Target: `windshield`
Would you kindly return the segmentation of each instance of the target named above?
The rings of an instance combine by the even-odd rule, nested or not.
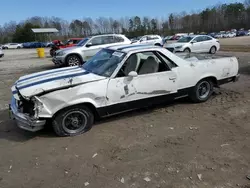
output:
[[[86,44],[86,43],[89,39],[90,38],[86,38],[77,43],[77,46],[82,46]]]
[[[178,40],[177,42],[186,43],[191,41],[194,37],[188,36],[187,37],[183,37]]]
[[[110,49],[103,49],[100,51],[90,59],[83,65],[83,68],[87,71],[101,76],[110,77],[117,67],[120,62],[122,61],[126,54],[122,52],[115,51]]]

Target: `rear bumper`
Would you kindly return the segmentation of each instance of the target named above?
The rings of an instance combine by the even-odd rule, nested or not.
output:
[[[9,106],[9,110],[10,118],[15,120],[18,127],[25,130],[33,132],[39,131],[39,130],[43,129],[46,122],[46,120],[41,120],[32,118],[25,114],[19,112],[18,109],[16,101],[16,100],[12,95],[11,104]]]

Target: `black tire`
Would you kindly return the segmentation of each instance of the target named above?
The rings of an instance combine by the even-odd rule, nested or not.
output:
[[[192,52],[191,51],[189,48],[185,48],[183,52],[188,53]]]
[[[215,54],[217,50],[218,49],[214,46],[213,45],[210,49],[209,53],[211,54]]]
[[[157,43],[156,42],[155,46],[163,46],[161,44]]]
[[[22,47],[18,46],[17,49],[20,49]]]
[[[204,79],[200,81],[199,81],[191,92],[190,92],[189,96],[193,102],[199,103],[207,101],[209,99],[213,92],[213,89],[214,85],[211,79]],[[203,89],[203,86],[207,88],[207,90]],[[203,93],[205,93],[202,96],[200,95]],[[202,93],[200,93],[201,91]]]
[[[53,49],[51,49],[50,52],[51,57],[53,57],[55,52],[55,50]]]
[[[83,105],[76,105],[78,106],[73,106],[62,110],[56,114],[53,118],[52,122],[53,128],[55,132],[57,135],[62,137],[69,136],[74,136],[79,135],[91,129],[94,121],[94,115],[92,111],[87,107]],[[76,130],[72,129],[68,127],[75,128],[76,128],[76,126],[79,126]],[[82,120],[83,125],[79,125],[79,121],[80,123]],[[70,123],[67,126],[66,123]],[[74,117],[75,116],[73,114],[78,115]],[[70,119],[71,116],[71,121]],[[68,121],[70,120],[71,122]]]
[[[69,55],[66,60],[67,67],[68,66],[80,66],[82,63],[80,58],[78,57],[80,56],[74,55]]]

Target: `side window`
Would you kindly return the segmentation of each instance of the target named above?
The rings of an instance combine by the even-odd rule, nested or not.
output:
[[[115,36],[114,39],[116,43],[120,42],[124,42],[124,39],[123,38],[119,36]]]
[[[103,44],[108,44],[115,43],[115,41],[114,36],[103,36]]]
[[[92,43],[92,46],[100,45],[104,44],[103,43],[102,37],[95,37],[89,41],[91,42],[89,43]]]
[[[197,37],[193,40],[196,40],[198,42],[202,42],[203,41],[203,37],[201,36]]]
[[[152,51],[147,51],[149,52],[145,52],[135,53],[133,54],[129,57],[128,58],[120,70],[117,75],[117,77],[123,77],[128,76],[128,74],[132,71],[134,71],[138,73],[138,75],[150,74],[160,72],[169,71],[170,69],[165,62],[162,61],[157,53]]]
[[[147,37],[143,37],[139,40],[142,41],[146,41],[147,39]]]
[[[153,40],[160,39],[156,36],[149,36],[148,35],[147,40]]]
[[[159,52],[156,53],[161,57],[159,58],[163,58],[162,59],[168,66],[169,68],[170,66],[170,70],[171,69],[175,67],[178,67],[175,63],[166,56]]]
[[[208,36],[204,36],[204,41],[208,41],[213,39],[212,38]]]
[[[153,38],[152,36],[147,36],[147,40],[149,41],[154,39]]]

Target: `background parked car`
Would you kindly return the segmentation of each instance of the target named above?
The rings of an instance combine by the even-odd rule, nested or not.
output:
[[[236,37],[236,33],[234,32],[226,32],[224,36],[226,38],[231,38]]]
[[[216,37],[214,36],[218,33],[213,32],[211,33],[208,34],[208,35],[214,38]]]
[[[238,33],[235,35],[240,36],[246,36],[248,33],[249,32],[244,30],[240,30],[236,32]]]
[[[220,44],[218,40],[211,37],[212,36],[204,35],[189,35],[191,36],[187,36],[183,37],[176,42],[177,43],[167,44],[166,47],[167,49],[173,52],[184,52],[188,53],[193,52],[208,52],[212,54],[216,53],[220,48]]]
[[[0,49],[0,57],[1,59],[4,55],[3,51]]]
[[[23,45],[18,43],[6,43],[8,44],[4,44],[2,47],[2,49],[19,49],[23,47]]]
[[[225,36],[226,31],[225,33],[225,31],[221,31],[215,35],[214,38],[224,38]]]
[[[26,42],[28,43],[23,43],[23,48],[42,48],[46,47],[46,43],[40,42]]]
[[[52,43],[50,51],[50,55],[53,57],[55,52],[60,49],[68,48],[71,47],[75,46],[82,40],[84,39],[82,38],[72,38],[68,40],[64,43],[59,40],[56,40],[52,41]]]
[[[135,42],[131,42],[134,44],[147,44],[151,45],[150,44],[154,45],[161,46],[163,45],[163,41],[162,38],[158,35],[146,35],[142,37],[137,41]]]
[[[74,66],[83,64],[85,62],[93,56],[99,51],[103,48],[114,45],[129,44],[131,44],[131,42],[126,36],[119,34],[108,34],[104,35],[99,35],[86,38],[79,42],[76,46],[69,48],[58,50],[53,58],[53,62],[58,66]]]

